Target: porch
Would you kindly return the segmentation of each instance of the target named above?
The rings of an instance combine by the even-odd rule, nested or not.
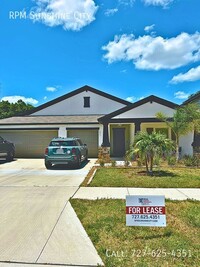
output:
[[[157,122],[141,121],[137,121],[133,122],[124,122],[120,123],[112,122],[104,124],[103,131],[103,141],[102,146],[110,148],[110,156],[113,158],[123,158],[127,150],[129,150],[131,144],[133,144],[135,136],[138,131],[145,131],[150,134],[153,132],[159,132],[166,135],[166,137],[172,140],[175,140],[175,137],[173,133],[170,128],[166,126],[166,124],[162,122]],[[192,146],[191,146],[193,139],[193,135],[192,133],[188,135],[181,138],[180,143],[180,151],[182,155],[187,154],[192,154]]]

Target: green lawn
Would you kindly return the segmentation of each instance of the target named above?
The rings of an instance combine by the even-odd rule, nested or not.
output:
[[[200,257],[200,202],[196,201],[166,201],[166,205],[167,227],[163,228],[157,227],[127,227],[125,224],[125,200],[110,200],[109,199],[91,201],[87,200],[71,200],[72,205],[92,241],[96,248],[106,267],[167,267],[171,267],[175,266],[179,267],[188,266],[199,267]]]
[[[163,170],[158,170],[154,171],[154,176],[147,176],[145,170],[140,168],[112,168],[104,167],[98,169],[92,181],[88,186],[97,187],[132,187],[155,188],[200,188],[200,169],[194,168],[176,168],[178,167],[170,168],[165,167],[161,169]],[[87,178],[82,185],[85,186],[87,185]]]

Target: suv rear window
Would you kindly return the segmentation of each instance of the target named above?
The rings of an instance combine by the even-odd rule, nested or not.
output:
[[[74,140],[70,140],[68,141],[51,141],[50,146],[76,146],[77,145],[75,141]]]

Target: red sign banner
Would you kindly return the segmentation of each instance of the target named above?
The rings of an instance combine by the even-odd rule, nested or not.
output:
[[[127,207],[126,208],[126,214],[161,214],[159,215],[165,214],[165,207],[161,206],[143,206],[145,207],[139,206],[129,206]]]

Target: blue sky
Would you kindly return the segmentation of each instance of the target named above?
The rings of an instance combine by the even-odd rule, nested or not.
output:
[[[200,90],[200,25],[199,21],[200,5],[200,0],[81,0],[1,0],[0,7],[0,100],[16,101],[20,97],[26,102],[37,106],[78,88],[86,84],[103,91],[134,102],[151,94],[164,98],[177,103],[181,103],[191,94]]]

